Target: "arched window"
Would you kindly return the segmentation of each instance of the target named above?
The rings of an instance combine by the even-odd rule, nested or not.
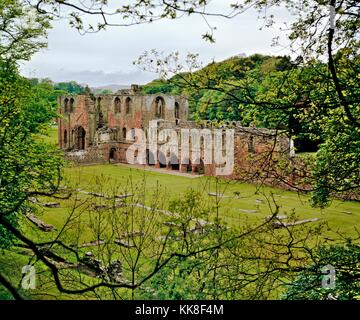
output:
[[[126,114],[129,114],[131,111],[132,101],[130,97],[126,98],[125,104]]]
[[[121,111],[121,103],[120,98],[116,97],[114,101],[114,109],[115,113],[120,113]]]
[[[63,141],[64,143],[64,147],[68,146],[67,145],[68,139],[67,133],[67,131],[65,128],[64,133]]]
[[[101,97],[98,97],[97,100],[97,107],[100,108],[101,106]]]
[[[122,136],[123,140],[126,140],[126,136],[127,130],[128,129],[124,128],[122,130]]]
[[[175,113],[175,118],[178,119],[180,118],[180,110],[179,103],[177,102],[175,102],[175,110],[174,115]]]
[[[155,100],[155,117],[160,118],[164,118],[164,112],[165,102],[163,98],[161,97],[157,97]]]
[[[68,112],[68,108],[69,100],[68,98],[65,98],[64,103],[64,110],[66,114]]]
[[[73,112],[74,110],[74,100],[72,97],[69,102],[69,112]]]

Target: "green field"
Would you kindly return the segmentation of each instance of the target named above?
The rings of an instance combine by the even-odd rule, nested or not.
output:
[[[345,232],[353,232],[355,227],[360,224],[360,202],[333,200],[330,206],[323,210],[311,207],[309,203],[310,196],[291,191],[266,187],[260,187],[235,181],[223,180],[220,184],[218,193],[223,195],[220,204],[222,217],[230,224],[236,225],[241,224],[244,219],[249,219],[253,221],[261,220],[270,213],[266,199],[272,192],[276,201],[280,206],[280,214],[290,214],[294,209],[299,218],[318,218],[329,223],[330,227]],[[65,184],[91,191],[99,190],[99,180],[104,184],[100,188],[109,189],[115,187],[124,193],[130,189],[145,183],[146,190],[150,193],[159,188],[167,200],[179,197],[190,188],[197,190],[213,201],[214,196],[208,196],[208,193],[216,193],[215,178],[203,177],[196,178],[173,175],[166,172],[162,173],[139,169],[135,169],[123,164],[115,165],[106,164],[102,165],[76,166],[65,168]],[[51,209],[46,216],[50,223],[57,224],[61,215],[62,209]],[[57,127],[52,127],[49,131],[49,135],[43,138],[46,142],[55,144],[57,140]],[[56,215],[50,212],[58,210],[60,214]],[[248,210],[253,212],[244,212]]]
[[[219,181],[220,203],[221,216],[231,225],[241,224],[246,218],[253,221],[260,220],[271,213],[266,199],[272,192],[276,201],[280,206],[280,214],[285,215],[295,211],[299,218],[318,218],[322,221],[327,221],[332,228],[336,228],[344,232],[352,232],[356,226],[360,224],[360,202],[333,200],[330,206],[325,209],[312,208],[309,203],[309,195],[302,195],[295,192],[266,187],[260,187],[235,181]],[[141,184],[145,179],[146,189],[149,193],[158,188],[165,194],[168,200],[179,197],[191,188],[201,192],[213,202],[215,197],[207,194],[216,192],[216,183],[214,178],[204,177],[195,178],[179,176],[166,173],[155,172],[131,168],[126,165],[116,165],[106,164],[67,168],[65,176],[73,184],[87,190],[94,191],[98,189],[97,181],[102,180],[108,182],[104,186],[106,193],[106,188],[115,185],[124,192]],[[51,219],[49,214],[49,219],[56,224],[56,221]]]
[[[105,203],[105,200],[84,194],[84,192],[95,192],[107,196],[131,194],[130,202],[134,198],[145,205],[153,205],[155,200],[158,209],[167,210],[172,200],[180,199],[191,189],[198,191],[206,203],[215,205],[219,200],[219,212],[221,220],[234,230],[248,224],[258,224],[263,222],[265,217],[271,214],[270,206],[275,201],[280,207],[279,214],[288,216],[295,214],[297,220],[313,218],[318,218],[318,222],[310,222],[311,226],[326,222],[330,228],[324,231],[323,237],[335,244],[337,235],[331,231],[338,231],[342,234],[352,236],[356,234],[356,228],[360,223],[360,202],[333,200],[330,206],[323,210],[311,207],[309,203],[310,196],[280,189],[248,184],[237,181],[201,176],[184,176],[173,174],[165,169],[161,171],[149,169],[137,168],[122,164],[103,164],[105,165],[67,166],[64,171],[64,179],[61,183],[62,188],[71,192],[71,198],[62,200],[47,198],[39,198],[41,202],[54,201],[59,202],[60,208],[51,208],[39,207],[38,216],[44,222],[55,226],[57,230],[49,233],[39,232],[29,221],[24,220],[23,229],[27,234],[35,239],[47,241],[54,238],[64,225],[76,204],[82,201],[91,205]],[[10,251],[4,249],[0,258],[0,265],[7,277],[17,286],[21,278],[21,267],[27,263],[31,257],[29,252],[20,248],[15,248]],[[88,211],[81,219],[81,225],[80,244],[94,240],[94,234],[89,226],[94,223],[94,215]],[[42,285],[40,296],[33,292],[31,298],[46,298],[69,299],[70,295],[61,295],[51,284],[48,290]],[[56,138],[56,128],[54,127],[48,136],[41,137],[47,142],[53,143]],[[215,210],[210,214],[210,218],[216,214]],[[94,280],[85,276],[87,282]],[[6,297],[6,293],[2,293],[0,287],[0,294]],[[82,211],[81,206],[76,210]],[[102,214],[109,215],[110,211]],[[83,296],[81,298],[93,298]],[[66,240],[71,241],[71,237]]]

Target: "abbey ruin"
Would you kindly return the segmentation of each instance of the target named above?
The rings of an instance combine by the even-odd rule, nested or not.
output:
[[[64,96],[59,99],[61,116],[59,120],[58,133],[59,147],[64,150],[67,158],[78,163],[103,163],[107,162],[120,163],[126,163],[126,151],[135,142],[128,134],[136,129],[148,130],[150,121],[157,120],[159,130],[166,129],[172,129],[180,134],[181,129],[208,128],[211,132],[216,128],[210,121],[195,122],[188,120],[189,113],[188,100],[183,96],[174,96],[163,94],[142,94],[137,85],[132,85],[131,89],[121,90],[114,94],[98,95],[87,93],[75,96]],[[234,155],[235,175],[244,170],[254,169],[254,159],[258,163],[268,152],[291,155],[291,140],[285,136],[281,136],[272,130],[252,127],[242,127],[240,122],[232,121],[216,127],[223,130],[230,128],[234,130]],[[170,151],[153,154],[148,145],[146,151],[146,164],[186,173],[211,175],[215,175],[215,164],[205,164],[203,160],[204,142],[201,146],[202,152],[198,163],[192,163],[191,156],[186,159],[178,159],[178,161],[169,161],[174,158]],[[164,143],[159,140],[159,145]]]

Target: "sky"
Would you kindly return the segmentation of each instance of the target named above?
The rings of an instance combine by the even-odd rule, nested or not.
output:
[[[214,35],[216,40],[214,44],[204,41],[200,36],[209,30],[203,18],[199,14],[175,20],[165,20],[148,24],[123,28],[119,27],[112,27],[98,33],[82,35],[70,27],[66,19],[55,21],[48,35],[48,48],[41,51],[34,55],[32,59],[21,66],[22,74],[27,77],[49,78],[56,82],[73,80],[94,87],[104,86],[114,84],[121,85],[144,84],[158,77],[156,74],[142,71],[132,63],[145,51],[155,49],[166,54],[177,50],[183,55],[189,53],[198,53],[200,58],[204,65],[212,61],[221,61],[233,56],[240,54],[250,55],[256,53],[278,55],[284,55],[288,53],[286,48],[271,46],[272,40],[275,36],[280,36],[282,44],[286,45],[286,35],[278,30],[282,22],[292,20],[284,9],[278,8],[274,12],[280,23],[276,27],[259,29],[263,26],[263,21],[258,19],[258,13],[251,11],[246,12],[232,19],[213,17],[208,19],[212,26],[217,26]],[[226,10],[226,0],[214,0],[212,10]]]

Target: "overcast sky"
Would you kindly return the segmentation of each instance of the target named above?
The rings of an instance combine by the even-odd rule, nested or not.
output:
[[[155,49],[167,53],[178,51],[185,56],[188,52],[200,54],[200,60],[206,64],[213,60],[220,61],[235,55],[244,53],[248,55],[255,53],[283,55],[289,52],[279,47],[271,47],[272,38],[278,35],[282,38],[282,42],[286,45],[286,36],[278,31],[278,27],[267,29],[259,30],[263,22],[257,19],[258,13],[249,11],[232,19],[210,18],[209,22],[217,27],[215,34],[216,44],[211,44],[201,39],[201,35],[208,31],[205,21],[199,16],[194,15],[174,21],[165,20],[151,24],[122,28],[113,27],[95,34],[80,35],[77,31],[71,28],[66,20],[55,21],[48,37],[48,48],[34,55],[31,61],[22,64],[22,74],[27,77],[50,78],[55,82],[75,80],[80,83],[92,86],[100,86],[112,84],[127,85],[134,83],[143,84],[157,77],[156,74],[141,71],[131,63],[146,50]],[[290,21],[289,17],[285,10],[276,9],[275,13],[281,21]],[[215,0],[217,6],[225,6],[226,0]]]

